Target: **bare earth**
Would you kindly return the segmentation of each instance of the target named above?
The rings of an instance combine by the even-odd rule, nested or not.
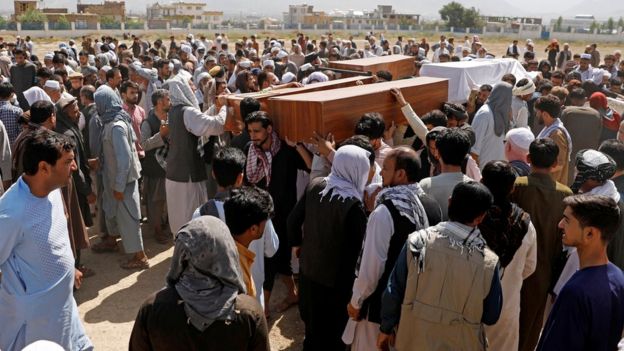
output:
[[[172,245],[161,245],[156,243],[148,232],[144,232],[144,242],[152,267],[148,270],[140,272],[127,271],[118,267],[126,258],[121,254],[94,254],[87,250],[83,252],[83,263],[96,271],[96,275],[85,280],[82,287],[75,295],[86,331],[98,350],[123,350],[127,348],[134,320],[141,304],[147,296],[163,287],[173,251]],[[273,318],[269,321],[271,346],[272,350],[302,350],[303,326],[297,308],[293,307],[284,313],[273,312]],[[484,38],[485,46],[498,57],[502,56],[511,40]],[[67,39],[45,39],[36,43],[36,53],[41,57],[46,52],[56,49],[59,42],[67,40]],[[272,309],[284,297],[285,289],[278,278],[271,305]],[[544,41],[535,41],[539,60],[545,58],[543,50],[548,43]],[[599,49],[603,55],[621,47],[613,44],[600,44]],[[572,43],[571,48],[574,53],[581,52],[588,43]],[[358,40],[358,47],[364,46],[361,36]],[[435,42],[435,37],[429,37],[430,42]],[[231,37],[231,42],[238,37]],[[93,242],[98,240],[94,237]]]
[[[143,231],[144,243],[152,268],[140,272],[121,269],[118,265],[126,260],[125,255],[120,253],[95,254],[88,250],[83,250],[82,263],[96,271],[96,275],[84,280],[81,289],[75,295],[81,317],[87,333],[97,350],[123,350],[127,348],[135,317],[142,303],[148,296],[164,287],[166,275],[169,269],[173,248],[172,244],[164,245],[158,244],[148,231]],[[284,286],[278,278],[275,285],[274,298],[271,303],[273,318],[269,321],[271,350],[302,350],[303,326],[296,305],[283,313],[274,312],[275,305],[281,301],[285,292]],[[92,243],[98,242],[97,237],[92,237]]]

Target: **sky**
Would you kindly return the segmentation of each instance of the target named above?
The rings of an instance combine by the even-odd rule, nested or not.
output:
[[[560,16],[569,17],[580,14],[592,14],[599,19],[605,19],[612,15],[617,19],[620,15],[624,15],[624,1],[616,0],[524,0],[520,1],[508,0],[457,0],[465,6],[474,6],[484,15],[526,16],[531,17],[540,17],[546,20]],[[451,0],[430,0],[426,1],[400,0],[387,1],[379,0],[343,0],[338,2],[334,0],[317,0],[304,2],[310,5],[314,5],[315,10],[321,10],[328,11],[334,9],[346,10],[351,9],[374,9],[378,3],[392,5],[398,12],[419,14],[428,19],[435,19],[439,18],[438,10]],[[281,18],[281,13],[287,11],[289,4],[305,3],[302,1],[287,0],[255,1],[244,0],[210,1],[202,0],[207,3],[210,10],[222,10],[228,15],[237,14],[249,14],[268,15]],[[146,6],[155,2],[155,0],[127,1],[126,5],[128,10],[134,13],[145,13]],[[75,10],[76,0],[42,0],[46,7],[65,7]],[[84,3],[97,3],[101,0],[83,0]],[[173,0],[160,0],[160,3],[169,3]]]

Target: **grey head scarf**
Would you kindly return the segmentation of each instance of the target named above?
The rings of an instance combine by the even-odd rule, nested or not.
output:
[[[228,321],[233,319],[235,315],[235,300],[238,294],[246,292],[239,268],[239,258],[235,243],[226,225],[216,217],[208,216],[201,216],[189,222],[178,231],[175,241],[175,246],[170,269],[167,278],[167,286],[174,287],[184,302],[184,307],[189,323],[202,332],[215,321],[220,320]]]
[[[504,134],[509,130],[510,116],[512,97],[512,86],[505,82],[501,82],[495,85],[486,103],[489,107],[494,117],[494,131],[497,137]]]
[[[94,99],[97,111],[103,123],[105,124],[111,121],[120,114],[129,123],[131,120],[130,116],[123,109],[123,104],[118,94],[111,88],[107,85],[101,85],[96,91],[94,95]]]
[[[169,91],[171,100],[171,106],[182,105],[199,109],[199,105],[197,99],[190,86],[188,80],[190,79],[184,74],[179,73],[173,77],[165,82],[162,89],[166,89]]]
[[[96,65],[98,68],[102,68],[103,66],[107,66],[110,64],[109,61],[109,57],[105,54],[101,53],[101,54],[96,55],[95,60]]]

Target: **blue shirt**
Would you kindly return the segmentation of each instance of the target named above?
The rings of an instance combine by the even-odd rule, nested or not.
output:
[[[27,345],[38,340],[50,340],[69,350],[84,350],[92,348],[92,344],[84,332],[72,291],[74,279],[74,259],[71,249],[66,217],[61,192],[58,188],[44,197],[34,196],[21,176],[0,199],[0,269],[3,275],[0,284],[0,349],[7,351],[20,350]]]
[[[549,316],[543,331],[536,350],[564,350],[568,351],[579,350],[605,351],[616,350],[618,342],[621,338],[624,325],[624,273],[612,263],[605,265],[584,268],[575,273],[561,291]]]

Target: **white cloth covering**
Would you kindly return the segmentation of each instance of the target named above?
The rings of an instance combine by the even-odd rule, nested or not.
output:
[[[420,75],[424,77],[436,77],[449,79],[448,100],[451,102],[461,103],[466,102],[471,90],[476,89],[485,84],[493,85],[500,82],[503,75],[510,73],[514,75],[518,81],[523,78],[532,79],[526,71],[518,61],[514,59],[476,59],[471,61],[466,61],[442,63],[432,63],[424,64],[420,71]]]
[[[481,170],[489,161],[505,159],[504,148],[504,133],[499,136],[496,135],[494,129],[494,117],[488,104],[484,104],[477,112],[474,118],[472,125],[477,140],[471,150],[471,152],[479,156],[478,162]]]
[[[517,128],[521,127],[528,128],[528,120],[529,114],[527,102],[516,96],[515,95],[512,99],[511,109],[512,107],[512,119],[511,128]]]

